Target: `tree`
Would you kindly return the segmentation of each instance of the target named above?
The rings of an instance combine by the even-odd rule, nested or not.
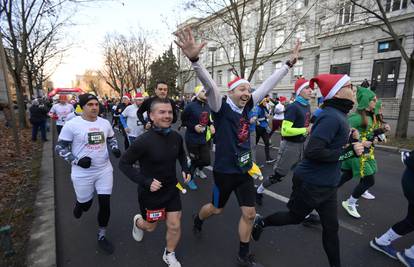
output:
[[[104,57],[104,67],[101,73],[107,84],[122,95],[131,90],[147,86],[147,82],[149,73],[149,67],[151,60],[152,48],[147,39],[149,33],[141,29],[140,30],[127,36],[117,33],[107,34],[103,43]]]
[[[151,74],[147,90],[148,90],[150,94],[153,94],[155,89],[157,81],[163,81],[167,83],[169,91],[169,96],[175,96],[179,94],[177,90],[176,84],[178,73],[178,66],[176,58],[173,52],[172,46],[171,44],[168,50],[167,50],[160,56],[151,64],[150,69]]]
[[[294,7],[299,0],[293,1],[288,1],[288,6],[285,6],[285,2],[272,0],[259,0],[255,1],[247,0],[190,0],[186,2],[186,8],[198,10],[200,14],[206,14],[211,17],[207,18],[213,26],[199,30],[195,29],[197,37],[209,41],[218,46],[219,53],[224,53],[227,62],[232,68],[234,75],[252,80],[254,74],[259,67],[268,61],[290,40],[294,43],[295,40],[291,40],[301,25],[303,25],[310,19],[307,15],[318,1],[315,1],[307,10],[304,14],[297,13]],[[282,41],[274,50],[263,49],[269,30],[276,24],[285,24],[287,32],[284,36]],[[280,21],[280,16],[286,12],[290,12],[289,21]]]

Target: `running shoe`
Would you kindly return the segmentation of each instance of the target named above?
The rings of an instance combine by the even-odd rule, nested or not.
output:
[[[257,241],[259,240],[264,228],[264,224],[262,216],[260,214],[256,214],[253,225],[251,236],[252,236],[253,240]]]
[[[312,213],[305,217],[305,218],[303,222],[302,221],[302,225],[306,227],[310,227],[317,226],[321,224],[320,217],[316,214],[312,214]]]
[[[142,215],[140,214],[136,214],[133,219],[133,224],[132,235],[135,241],[139,242],[143,239],[144,231],[138,227],[137,226],[136,224],[137,220],[142,219],[143,219]]]
[[[201,170],[197,169],[196,172],[197,176],[201,178],[202,179],[206,179],[207,177],[207,175]]]
[[[360,196],[364,198],[364,199],[371,200],[375,199],[375,196],[372,194],[367,190]]]
[[[196,184],[193,179],[191,180],[189,180],[191,181],[187,183],[188,187],[192,190],[197,190],[198,188]]]
[[[104,236],[103,236],[99,238],[98,239],[98,245],[101,250],[105,253],[109,255],[113,254],[114,250],[114,248],[111,242]]]
[[[254,255],[250,254],[245,257],[241,258],[243,257],[238,256],[237,259],[237,263],[240,265],[238,266],[249,267],[262,267],[264,266],[259,263],[257,263],[255,258]]]
[[[397,256],[398,260],[406,266],[409,267],[414,267],[414,259],[410,257],[408,257],[405,253],[397,252]]]
[[[358,212],[356,207],[358,206],[355,204],[349,204],[348,200],[342,202],[342,207],[346,210],[349,215],[355,218],[361,218],[361,216]]]
[[[163,259],[166,264],[171,267],[181,267],[181,266],[180,262],[176,259],[175,254],[175,252],[172,252],[167,254],[167,250],[165,248],[163,255]]]
[[[197,218],[198,216],[198,214],[194,214],[193,217],[193,231],[194,235],[199,236],[201,235],[202,229],[202,221],[201,221]]]
[[[374,239],[370,241],[370,246],[374,249],[385,254],[386,255],[394,259],[397,259],[397,252],[391,244],[387,245],[381,245],[376,242],[377,238],[374,238]]]

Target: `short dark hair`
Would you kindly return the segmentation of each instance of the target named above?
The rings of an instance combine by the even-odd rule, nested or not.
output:
[[[159,84],[164,84],[168,86],[168,85],[165,81],[161,80],[160,80],[156,82],[156,84],[155,88],[157,88]]]
[[[154,109],[154,107],[158,104],[170,104],[172,108],[173,108],[173,107],[169,99],[167,98],[163,98],[155,97],[152,101],[150,107],[150,114]]]

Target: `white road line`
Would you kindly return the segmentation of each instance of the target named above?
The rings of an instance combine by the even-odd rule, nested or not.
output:
[[[360,235],[363,235],[363,231],[359,228],[358,227],[348,223],[341,220],[339,220],[339,225],[343,228]],[[269,190],[265,189],[264,192],[264,194],[275,199],[288,204],[289,198],[286,197]],[[211,171],[213,171],[213,167],[212,166],[208,166],[204,168]]]

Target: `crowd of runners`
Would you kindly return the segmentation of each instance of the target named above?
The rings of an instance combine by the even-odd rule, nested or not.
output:
[[[203,226],[209,218],[223,212],[231,194],[235,193],[241,212],[238,228],[239,246],[236,261],[241,266],[261,266],[250,251],[251,238],[257,242],[269,227],[303,223],[321,225],[323,246],[331,267],[341,267],[340,247],[338,233],[337,192],[341,185],[354,178],[360,182],[341,205],[351,217],[360,218],[357,206],[358,198],[375,199],[369,189],[374,186],[377,167],[375,159],[375,144],[386,140],[385,133],[391,130],[381,114],[381,103],[368,85],[354,86],[349,76],[340,74],[320,74],[308,80],[303,77],[297,80],[294,87],[294,99],[288,101],[284,96],[274,100],[268,96],[272,90],[297,62],[301,43],[296,44],[289,59],[254,91],[247,80],[238,77],[231,81],[224,96],[206,69],[199,61],[199,55],[206,43],[195,43],[190,28],[177,33],[176,44],[191,63],[201,85],[195,88],[193,99],[179,113],[175,101],[168,97],[168,85],[161,80],[156,84],[155,95],[147,98],[138,93],[132,97],[124,96],[119,104],[109,107],[92,94],[81,94],[75,103],[68,104],[64,97],[47,112],[55,120],[59,136],[55,149],[58,155],[71,165],[71,177],[76,197],[72,215],[78,219],[91,207],[95,192],[99,203],[97,237],[99,248],[108,254],[113,254],[114,244],[105,236],[110,217],[110,203],[113,184],[113,168],[108,153],[120,158],[118,167],[130,180],[138,185],[139,212],[132,218],[132,237],[139,243],[147,232],[153,232],[163,220],[166,224],[166,242],[162,258],[168,266],[182,266],[174,253],[180,240],[182,207],[180,196],[186,186],[191,190],[198,189],[194,178],[207,179],[203,169],[212,163],[210,153],[214,150],[213,176],[214,182],[211,201],[202,206],[193,217],[193,231],[196,236],[203,234]],[[414,230],[414,152],[404,152],[401,159],[406,166],[402,181],[403,190],[408,202],[407,217],[370,241],[371,247],[409,266],[414,266],[414,246],[401,252],[394,250],[392,242]],[[257,214],[255,205],[265,205],[264,193],[273,185],[282,182],[291,170],[293,186],[286,210],[264,215]],[[270,136],[280,129],[281,141],[276,159],[270,156]],[[316,112],[311,112],[310,97],[317,88],[324,99]],[[264,144],[265,162],[257,163],[256,145],[261,138]],[[263,178],[260,169],[261,164],[273,164],[273,174]],[[184,138],[171,126],[179,120],[185,129]],[[114,128],[123,134],[123,153],[119,148]],[[112,123],[104,118],[105,110],[112,112]],[[176,170],[177,160],[181,170]]]

